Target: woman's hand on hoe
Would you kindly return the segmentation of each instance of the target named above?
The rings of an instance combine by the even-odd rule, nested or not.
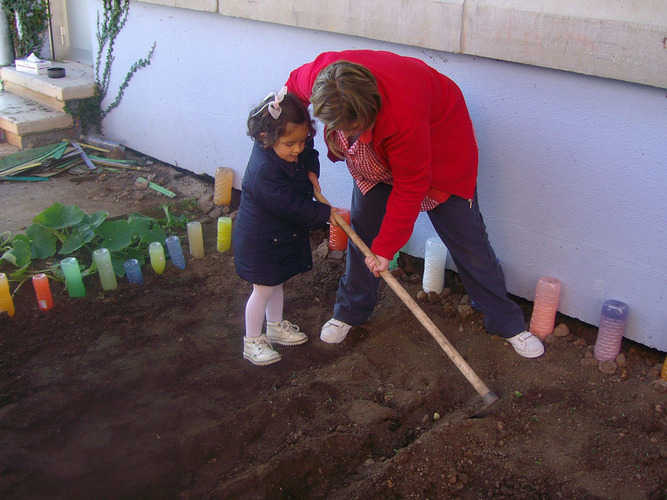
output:
[[[383,257],[376,255],[375,258],[371,256],[366,257],[365,262],[368,268],[376,277],[380,277],[380,273],[384,271],[388,270],[390,261]]]

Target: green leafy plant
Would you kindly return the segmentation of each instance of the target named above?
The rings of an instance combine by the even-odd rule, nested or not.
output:
[[[146,57],[138,59],[130,68],[119,88],[114,99],[107,107],[103,108],[102,103],[108,94],[111,76],[111,70],[114,59],[113,53],[115,41],[126,22],[129,12],[130,0],[104,0],[102,20],[98,11],[97,20],[97,31],[96,35],[98,46],[94,67],[96,82],[94,93],[90,98],[74,101],[69,101],[65,106],[64,110],[73,116],[82,132],[92,129],[96,132],[101,132],[103,120],[108,113],[119,106],[130,81],[138,70],[149,65],[156,46],[155,41]],[[104,64],[101,63],[104,55]]]
[[[67,256],[76,256],[83,265],[89,267],[83,272],[84,276],[97,271],[92,257],[92,251],[103,247],[109,249],[115,273],[119,276],[125,275],[123,264],[127,259],[136,258],[143,266],[149,244],[154,241],[164,242],[168,232],[172,232],[186,227],[188,220],[185,215],[175,216],[170,213],[168,205],[163,206],[165,219],[157,219],[138,213],[129,214],[126,219],[109,220],[107,212],[84,213],[78,206],[55,203],[35,217],[32,225],[27,228],[24,234],[16,235],[13,239],[8,232],[0,234],[0,269],[5,264],[14,266],[17,270],[9,274],[9,280],[21,281],[39,272],[45,272],[62,281],[63,277],[57,262],[45,270],[35,271],[33,267],[35,262],[55,258],[61,259]]]
[[[2,6],[8,18],[9,31],[16,58],[23,58],[27,56],[31,53],[39,54],[45,42],[45,35],[48,29],[49,13],[48,4],[48,0],[3,0]]]

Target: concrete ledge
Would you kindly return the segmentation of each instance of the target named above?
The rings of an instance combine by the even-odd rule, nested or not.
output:
[[[185,8],[192,10],[206,11],[209,12],[217,12],[218,4],[218,0],[140,0],[144,3],[156,4],[174,7]]]
[[[360,0],[353,2],[332,1],[328,2],[313,2],[306,0],[294,0],[286,2],[275,2],[275,0],[221,1],[218,12],[223,15],[250,19],[324,31],[362,36],[367,38],[451,52],[460,52],[460,37],[464,0],[423,0],[407,2],[400,0],[384,0],[379,8],[377,0]]]
[[[44,75],[36,75],[17,71],[13,66],[1,67],[0,72],[0,78],[6,82],[10,82],[16,87],[21,87],[54,99],[63,102],[70,100],[87,98],[93,95],[95,87],[95,81],[92,67],[73,62],[57,62],[52,65],[65,68],[66,74],[65,78],[54,79]]]
[[[9,80],[4,80],[4,89],[5,91],[32,101],[34,101],[50,108],[59,111],[64,112],[65,102],[53,97],[45,95],[17,84]]]
[[[228,16],[338,33],[450,52],[467,54],[621,80],[663,88],[667,87],[667,3],[663,0],[644,0],[640,2],[610,2],[606,0],[545,0],[538,2],[530,0],[388,0],[381,2],[371,0],[314,2],[309,0],[219,0],[142,0],[147,3],[214,12]]]
[[[21,136],[51,131],[55,129],[66,129],[73,126],[73,120],[71,116],[57,111],[35,102],[26,99],[16,95],[4,92],[0,94],[0,128],[5,131],[11,133]]]
[[[465,4],[462,43],[463,53],[585,74],[622,80],[660,87],[667,87],[667,51],[664,46],[667,33],[667,2],[625,3],[618,5],[601,0],[574,3],[566,0],[536,2],[523,0],[467,0]]]

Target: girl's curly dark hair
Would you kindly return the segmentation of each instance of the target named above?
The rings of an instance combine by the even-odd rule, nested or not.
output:
[[[268,97],[259,105],[254,108],[250,113],[247,123],[248,130],[247,134],[266,149],[274,145],[281,136],[285,134],[288,124],[307,125],[309,129],[309,136],[314,137],[316,133],[315,122],[311,117],[309,112],[300,99],[289,93],[284,96],[283,100],[280,104],[281,112],[280,116],[276,120],[269,112],[268,107],[268,103],[274,100],[275,96]]]

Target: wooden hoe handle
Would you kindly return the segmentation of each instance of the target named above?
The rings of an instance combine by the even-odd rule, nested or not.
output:
[[[471,384],[482,398],[485,404],[489,405],[499,399],[484,383],[457,351],[433,322],[389,271],[385,270],[380,273],[381,276],[422,324],[456,366]],[[337,223],[348,236],[359,250],[367,257],[372,257],[379,263],[377,257],[346,222],[340,214],[335,211],[334,218]],[[315,197],[318,201],[331,205],[321,193],[316,190]]]

